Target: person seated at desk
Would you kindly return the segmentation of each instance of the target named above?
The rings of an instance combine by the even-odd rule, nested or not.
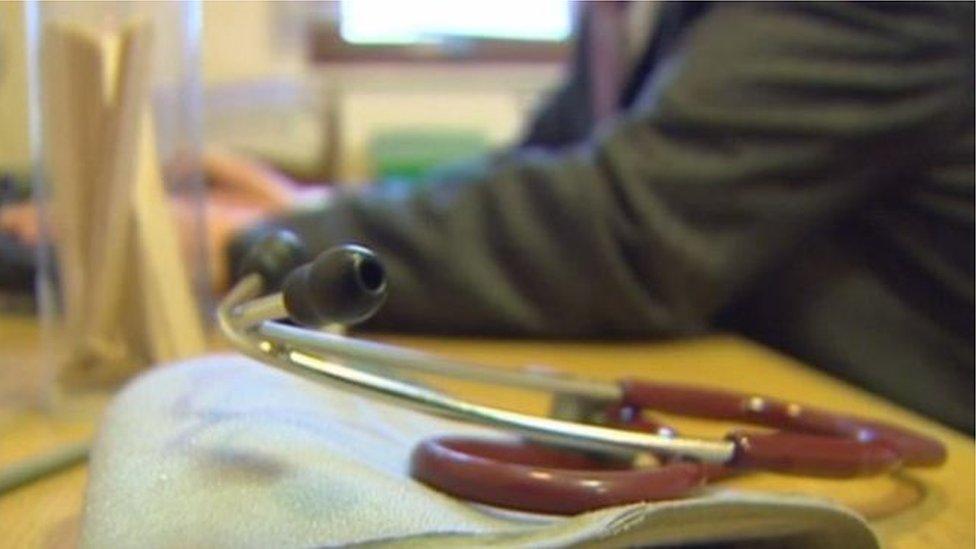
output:
[[[270,226],[291,228],[316,252],[345,241],[367,244],[385,260],[392,285],[388,303],[368,325],[376,329],[438,333],[573,338],[674,338],[721,330],[738,332],[972,434],[974,423],[974,12],[972,4],[910,3],[663,3],[652,26],[651,6],[639,3],[587,3],[574,62],[564,85],[542,107],[520,145],[477,164],[441,172],[426,185],[406,190],[380,187],[334,195],[323,208],[295,211],[292,186],[278,173],[225,156],[209,160],[217,192],[212,203],[211,236],[218,250],[227,250],[231,274],[255,236]]]

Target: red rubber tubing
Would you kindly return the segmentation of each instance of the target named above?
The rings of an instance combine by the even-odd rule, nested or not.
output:
[[[631,469],[613,469],[578,452],[517,441],[506,442],[457,437],[443,437],[424,440],[414,450],[411,460],[411,476],[438,490],[463,499],[507,508],[541,513],[569,515],[611,506],[646,501],[674,499],[703,484],[707,480],[708,467],[694,462],[676,462],[653,468]]]
[[[900,466],[934,466],[943,463],[946,457],[945,447],[937,440],[909,430],[878,421],[830,412],[804,405],[759,395],[703,388],[685,385],[657,383],[638,380],[624,380],[621,385],[626,405],[681,415],[722,420],[730,420],[788,431],[770,434],[752,433],[731,433],[728,438],[737,444],[737,452],[730,465],[799,473],[844,476],[879,473]]]
[[[727,476],[735,469],[763,469],[798,474],[848,477],[880,473],[902,466],[933,466],[943,463],[946,456],[945,447],[935,439],[878,421],[829,412],[804,405],[763,396],[682,385],[630,380],[621,382],[624,398],[608,410],[611,426],[665,434],[673,430],[640,414],[645,409],[703,418],[727,420],[780,429],[776,432],[733,431],[726,437],[735,444],[736,452],[726,467],[675,460],[653,468],[616,468],[579,452],[524,442],[505,442],[456,437],[429,439],[416,446],[411,459],[412,477],[452,496],[506,508],[553,514],[574,514],[614,505],[678,498],[711,479]]]

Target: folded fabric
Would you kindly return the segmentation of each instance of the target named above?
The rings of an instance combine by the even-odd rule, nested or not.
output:
[[[358,544],[406,546],[562,546],[566,545],[653,546],[711,542],[853,548],[877,546],[877,541],[863,520],[850,511],[826,501],[797,496],[772,495],[707,488],[689,499],[614,507],[567,518],[511,512],[457,500],[410,479],[408,472],[409,455],[416,441],[437,434],[500,434],[379,403],[294,377],[236,355],[218,355],[161,367],[143,375],[119,394],[107,412],[92,457],[82,536],[84,547],[301,547]]]

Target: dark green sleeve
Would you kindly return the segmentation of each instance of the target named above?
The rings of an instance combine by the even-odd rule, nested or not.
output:
[[[379,191],[341,197],[327,209],[276,220],[302,234],[316,250],[347,240],[372,246],[386,261],[390,276],[390,300],[372,326],[402,330],[555,336],[671,335],[705,330],[719,311],[735,302],[765,272],[787,259],[810,235],[827,229],[903,179],[895,176],[925,161],[933,138],[959,125],[958,109],[972,92],[972,4],[954,6],[832,3],[746,4],[722,3],[703,16],[683,38],[683,44],[645,86],[635,106],[583,146],[554,154],[525,150],[411,192]]]

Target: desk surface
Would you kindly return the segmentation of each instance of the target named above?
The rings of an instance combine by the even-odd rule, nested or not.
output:
[[[614,379],[627,376],[711,384],[732,389],[753,391],[879,418],[918,428],[943,440],[949,448],[949,460],[942,468],[860,480],[818,480],[758,473],[728,482],[738,488],[810,493],[838,500],[866,514],[886,547],[972,547],[974,543],[974,444],[973,440],[747,341],[731,337],[716,337],[676,343],[554,343],[385,337],[387,341],[414,346],[454,357],[510,367],[539,365],[599,379]],[[0,497],[0,524],[4,525],[0,545],[15,547],[72,547],[76,541],[83,503],[86,469],[82,465]],[[94,424],[79,414],[43,415],[0,413],[0,468],[32,452],[89,436]],[[547,399],[536,393],[451,381],[439,385],[474,401],[501,405],[521,412],[546,413]],[[0,318],[0,347],[23,349],[27,327]],[[718,436],[728,427],[688,420],[674,422],[682,432]],[[98,409],[97,400],[82,409]]]

